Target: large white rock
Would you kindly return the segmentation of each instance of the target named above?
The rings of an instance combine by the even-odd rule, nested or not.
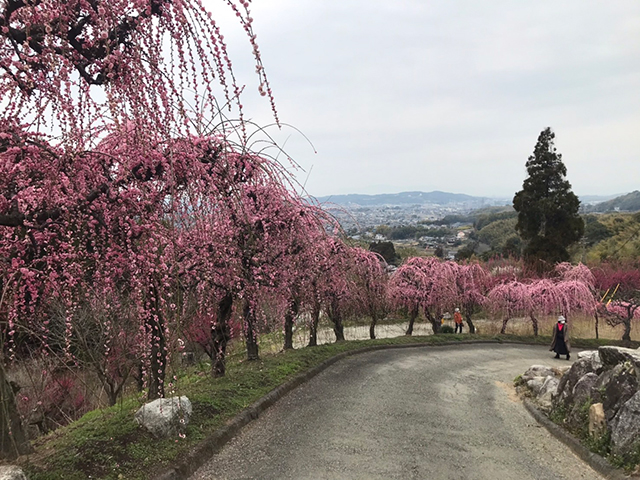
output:
[[[553,371],[550,367],[542,365],[532,365],[522,376],[523,381],[526,382],[531,379],[535,377],[541,377],[545,378],[550,375],[554,375]]]
[[[594,372],[599,372],[604,366],[601,360],[598,350],[589,350],[587,351],[582,351],[577,354],[578,360],[586,358],[591,362]]]
[[[156,437],[161,438],[172,436],[185,432],[192,412],[192,405],[189,399],[185,396],[175,397],[155,400],[144,405],[136,412],[135,417],[136,421]]]
[[[553,396],[556,395],[559,383],[559,379],[556,377],[551,375],[546,377],[538,395],[537,399],[539,406],[545,410],[551,409]]]
[[[28,480],[26,476],[20,467],[11,465],[0,465],[0,480]]]
[[[539,395],[541,389],[544,383],[546,377],[538,376],[537,376],[527,380],[526,384],[528,388],[532,391],[535,396]]]

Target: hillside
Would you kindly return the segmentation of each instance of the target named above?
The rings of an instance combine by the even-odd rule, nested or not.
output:
[[[640,191],[637,190],[630,193],[615,198],[610,200],[599,203],[588,208],[587,211],[594,212],[610,212],[614,211],[633,212],[640,211]]]

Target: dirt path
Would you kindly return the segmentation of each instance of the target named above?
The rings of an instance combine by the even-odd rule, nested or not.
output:
[[[511,384],[512,379],[532,364],[566,365],[566,361],[554,360],[544,348],[502,345],[479,345],[378,351],[353,357],[339,362],[287,396],[246,428],[192,478],[197,479],[502,479],[601,479],[599,475],[583,463],[530,417],[515,396]]]

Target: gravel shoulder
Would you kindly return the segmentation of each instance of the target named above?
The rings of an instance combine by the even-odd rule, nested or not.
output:
[[[515,395],[511,380],[532,364],[565,365],[566,361],[553,359],[544,347],[493,344],[385,350],[350,357],[335,364],[283,398],[243,430],[191,478],[196,479],[428,479],[598,479],[602,478],[536,422],[526,411]]]

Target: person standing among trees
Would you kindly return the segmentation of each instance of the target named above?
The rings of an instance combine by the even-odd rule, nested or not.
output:
[[[554,351],[556,353],[555,357],[556,359],[560,358],[560,355],[566,355],[566,359],[570,360],[570,346],[568,332],[568,327],[565,318],[560,314],[558,321],[554,327],[550,351]]]
[[[455,308],[454,316],[455,328],[455,333],[458,333],[458,328],[460,333],[462,333],[463,321],[463,319],[459,308]]]

